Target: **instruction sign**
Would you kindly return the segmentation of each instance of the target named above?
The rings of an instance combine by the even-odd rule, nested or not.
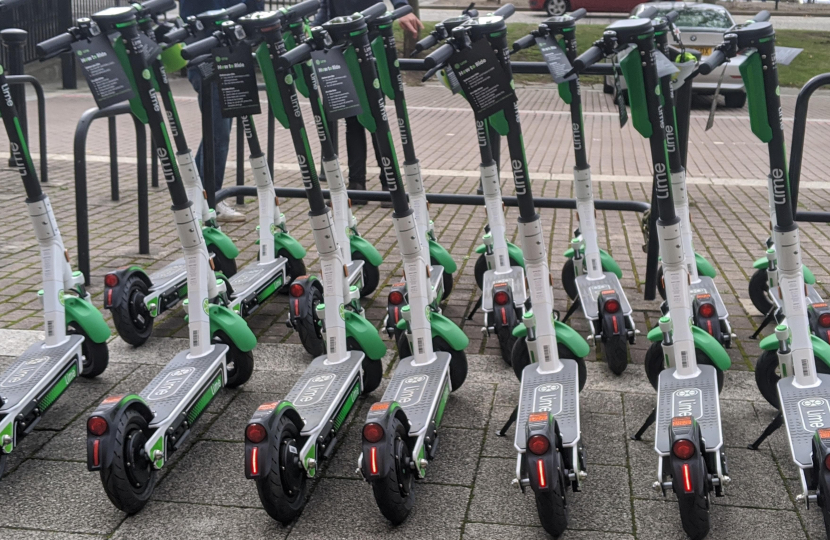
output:
[[[331,120],[347,118],[359,115],[363,112],[355,85],[349,71],[342,47],[334,47],[327,50],[312,51],[311,57],[323,99],[324,110],[327,117]]]
[[[474,43],[471,47],[457,52],[451,57],[449,62],[458,79],[460,85],[472,107],[476,120],[484,120],[517,100],[508,74],[496,56],[486,39],[481,39]]]
[[[536,41],[545,62],[553,79],[558,85],[575,79],[578,75],[574,74],[566,78],[565,75],[573,68],[566,54],[559,45],[552,35],[542,37],[540,36],[536,37]]]
[[[251,47],[241,42],[232,49],[228,47],[220,47],[213,51],[216,71],[218,75],[218,84],[222,113],[222,117],[229,118],[261,114],[260,99]]]
[[[134,94],[128,78],[119,61],[114,49],[107,36],[103,34],[99,34],[88,41],[82,40],[72,43],[72,49],[76,59],[81,66],[83,73],[97,105],[101,109],[133,98]]]

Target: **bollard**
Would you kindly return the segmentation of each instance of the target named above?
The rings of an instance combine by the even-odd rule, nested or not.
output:
[[[203,175],[202,179],[204,188],[206,192],[209,208],[214,209],[216,205],[215,196],[216,189],[215,168],[215,162],[213,142],[214,138],[213,121],[213,103],[214,83],[202,80],[201,91],[199,95],[200,106],[202,114],[202,169]]]
[[[236,182],[237,186],[243,186],[245,173],[244,174],[245,138],[242,117],[236,119],[236,138],[237,146],[236,169]],[[240,205],[244,204],[244,196],[239,194],[236,198],[236,204]]]
[[[108,121],[109,142],[110,160],[111,188],[111,201],[117,201],[120,199],[119,192],[119,181],[118,158],[117,141],[116,120],[115,116],[109,116]]]
[[[7,53],[7,64],[5,67],[10,75],[24,75],[24,48],[27,42],[28,34],[25,30],[11,28],[0,31],[0,38]],[[28,136],[27,121],[26,93],[24,85],[17,85],[11,88],[12,98],[14,103],[18,104],[17,111],[21,129],[22,129],[24,141],[28,144],[29,140]],[[10,154],[9,163],[9,167],[15,167],[16,165],[12,156]]]

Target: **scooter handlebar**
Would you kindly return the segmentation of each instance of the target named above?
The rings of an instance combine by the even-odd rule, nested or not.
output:
[[[172,10],[176,8],[175,0],[149,0],[141,4],[142,9],[146,10],[155,15],[165,13]]]
[[[770,12],[766,10],[762,10],[754,16],[751,20],[756,23],[769,21],[771,16]]]
[[[300,44],[278,57],[278,64],[281,69],[286,70],[309,59],[312,51],[313,50],[310,44],[306,42]]]
[[[448,61],[450,57],[454,54],[455,50],[452,44],[448,43],[445,43],[429,55],[424,60],[424,67],[429,70]]]
[[[573,72],[577,73],[581,72],[588,67],[602,60],[606,56],[600,47],[592,46],[575,59],[573,63]]]
[[[214,35],[192,43],[182,48],[181,55],[185,60],[192,60],[197,57],[208,54],[215,48],[219,46],[220,44],[219,40]]]
[[[36,46],[36,54],[41,61],[49,59],[59,55],[63,53],[71,51],[71,44],[76,41],[75,36],[68,32],[66,32],[39,43]]]
[[[392,20],[396,20],[400,18],[413,12],[412,6],[407,5],[399,7],[390,13]]]
[[[420,40],[416,43],[413,51],[410,57],[413,57],[421,52],[425,50],[430,49],[435,46],[438,42],[438,37],[431,33],[424,38]]]
[[[672,12],[667,13],[664,17],[665,19],[671,23],[674,23],[679,16],[679,12],[675,10],[670,11]]]
[[[587,9],[585,8],[579,8],[571,13],[570,16],[572,19],[577,20],[582,19],[587,13]]]
[[[512,16],[515,12],[515,7],[511,2],[502,6],[493,12],[493,16],[500,16],[506,19]]]
[[[27,0],[0,0],[0,12],[15,8],[22,4]]]
[[[247,14],[248,12],[248,6],[244,3],[240,3],[227,8],[225,10],[229,20],[234,20]]]
[[[535,44],[535,35],[529,34],[524,36],[513,43],[513,52],[518,52],[525,49],[529,48]]]
[[[706,75],[710,73],[727,60],[725,54],[721,50],[715,49],[712,54],[699,64],[699,71],[702,75]]]
[[[288,15],[290,19],[308,18],[316,14],[320,7],[320,0],[306,0],[287,9]]]
[[[656,7],[652,6],[646,6],[641,12],[636,15],[637,18],[646,19],[652,19],[657,16],[658,11]]]
[[[361,15],[365,18],[367,23],[368,23],[381,16],[386,13],[387,9],[384,3],[380,2],[376,4],[362,11],[361,10]]]

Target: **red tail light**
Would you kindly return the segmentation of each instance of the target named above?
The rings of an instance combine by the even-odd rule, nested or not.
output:
[[[115,287],[119,282],[118,276],[115,274],[110,273],[112,274],[107,274],[104,279],[105,285],[108,287]]]
[[[710,318],[714,316],[716,312],[714,305],[710,303],[701,304],[698,310],[699,315],[704,318]]]
[[[537,461],[537,471],[539,479],[539,486],[543,488],[547,486],[546,479],[545,468],[544,464],[544,460],[541,459]]]
[[[99,437],[105,433],[108,429],[108,425],[107,420],[103,418],[98,416],[93,416],[88,419],[87,426],[89,433]]]
[[[502,306],[506,305],[510,302],[509,294],[504,291],[497,291],[494,296],[494,300],[495,304]]]
[[[830,470],[830,455],[829,455],[825,458],[824,463],[824,465],[826,470]]]
[[[688,493],[692,492],[693,488],[691,478],[690,467],[687,463],[682,466],[683,476],[684,490]]]
[[[293,283],[290,288],[290,292],[291,296],[298,298],[302,296],[304,294],[305,290],[302,284],[297,283]]]
[[[370,453],[370,469],[372,474],[374,475],[378,474],[377,453],[377,447],[372,446]]]
[[[695,452],[695,447],[691,440],[681,439],[674,442],[672,450],[675,456],[680,459],[684,460],[688,460],[693,456]]]
[[[545,454],[548,450],[550,446],[550,443],[546,436],[540,435],[534,435],[528,440],[527,447],[533,454],[537,455],[541,455]]]
[[[389,295],[388,299],[390,304],[395,305],[395,306],[400,305],[404,303],[404,298],[403,294],[399,291],[392,291]]]
[[[364,425],[363,432],[363,436],[365,440],[371,443],[376,443],[381,440],[384,434],[384,429],[380,424],[372,422],[374,423],[368,423]]]
[[[256,476],[258,475],[258,447],[253,447],[251,454],[251,475]]]
[[[246,438],[249,441],[256,444],[260,443],[266,438],[267,434],[266,430],[263,425],[257,423],[253,423],[248,425],[245,432]]]
[[[820,315],[818,321],[821,326],[826,328],[830,327],[830,313],[822,313],[824,314]]]
[[[620,304],[618,300],[614,299],[610,299],[605,301],[604,306],[605,311],[612,314],[617,313],[620,309]]]

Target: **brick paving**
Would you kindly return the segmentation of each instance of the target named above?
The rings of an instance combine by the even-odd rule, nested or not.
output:
[[[350,425],[340,448],[315,485],[307,511],[291,529],[273,524],[260,508],[254,487],[243,478],[241,466],[241,427],[258,403],[284,395],[308,361],[295,334],[285,326],[286,302],[277,296],[248,320],[260,343],[255,353],[257,373],[242,389],[223,393],[163,475],[153,502],[139,516],[127,518],[108,503],[95,476],[85,471],[83,424],[92,407],[110,392],[141,389],[182,344],[186,332],[180,307],[159,318],[152,342],[136,350],[113,338],[110,367],[100,378],[75,384],[13,455],[0,486],[0,535],[4,538],[80,538],[86,535],[126,538],[243,537],[337,538],[380,537],[500,538],[522,535],[543,538],[531,498],[509,487],[515,461],[511,441],[494,436],[518,397],[518,384],[498,357],[498,343],[480,335],[481,319],[464,320],[478,296],[471,271],[485,218],[484,208],[431,205],[439,239],[459,264],[456,286],[444,310],[469,336],[470,379],[449,401],[443,448],[417,492],[418,507],[406,525],[394,530],[381,519],[366,485],[354,475],[360,428]],[[784,434],[778,432],[757,454],[744,449],[774,414],[757,392],[751,370],[760,349],[748,336],[761,323],[745,292],[753,259],[761,255],[767,232],[764,146],[752,138],[745,110],[720,109],[714,130],[703,133],[709,104],[702,99],[694,112],[689,167],[695,245],[720,271],[717,281],[737,337],[729,353],[733,363],[722,398],[725,435],[733,481],[725,498],[714,500],[712,538],[822,538],[820,514],[793,503],[799,489]],[[654,404],[654,396],[641,367],[647,341],[641,336],[631,355],[632,366],[618,379],[590,353],[588,385],[582,395],[583,427],[589,467],[589,484],[572,502],[572,529],[564,538],[681,538],[675,502],[655,496],[650,489],[656,463],[651,443],[627,440]],[[180,255],[165,188],[151,189],[151,255],[137,255],[135,167],[131,122],[122,118],[119,123],[121,201],[110,201],[105,122],[92,129],[88,149],[92,298],[100,306],[103,276],[110,268],[137,263],[153,271]],[[14,170],[2,169],[0,200],[0,367],[6,366],[42,325],[35,293],[40,282],[39,261],[29,219],[23,219],[23,188]],[[429,193],[473,193],[477,185],[472,116],[461,101],[435,85],[407,89],[415,140]],[[585,90],[586,126],[598,198],[646,201],[650,193],[647,147],[629,125],[620,131],[610,99],[598,90]],[[565,110],[552,88],[539,86],[518,90],[536,195],[570,198],[572,161],[570,131]],[[93,103],[85,93],[50,92],[48,97],[50,182],[47,188],[69,252],[76,252],[71,139],[77,119]],[[620,264],[637,325],[643,333],[657,321],[659,303],[642,300],[645,264],[638,214],[603,211],[597,215],[601,241]],[[830,94],[819,94],[813,99],[800,205],[805,211],[828,208],[826,143],[830,126]],[[360,230],[385,255],[378,292],[365,302],[368,320],[380,325],[388,284],[401,273],[388,211],[372,203],[356,210]],[[571,210],[542,210],[554,278],[558,277],[575,219]],[[826,225],[802,224],[805,262],[816,274],[824,297],[830,268]],[[306,219],[305,200],[281,201],[293,234],[310,252],[305,261],[311,270],[319,266]],[[250,221],[223,227],[240,248],[239,266],[255,260],[255,203],[242,206]],[[275,183],[287,187],[300,186],[287,133],[277,130]],[[185,80],[174,86],[193,147],[199,134],[197,107]],[[790,130],[795,95],[784,92],[785,127]],[[382,387],[366,399],[352,419],[359,425],[368,405],[381,396]],[[555,282],[556,308],[564,312],[569,307],[557,278]],[[571,324],[584,335],[588,326],[578,315]],[[225,184],[235,182],[232,150]],[[390,352],[386,372],[388,378],[397,358]],[[507,224],[515,223],[516,209],[508,209]],[[506,195],[514,192],[509,177],[503,182]],[[515,225],[509,225],[509,236],[517,241]]]

